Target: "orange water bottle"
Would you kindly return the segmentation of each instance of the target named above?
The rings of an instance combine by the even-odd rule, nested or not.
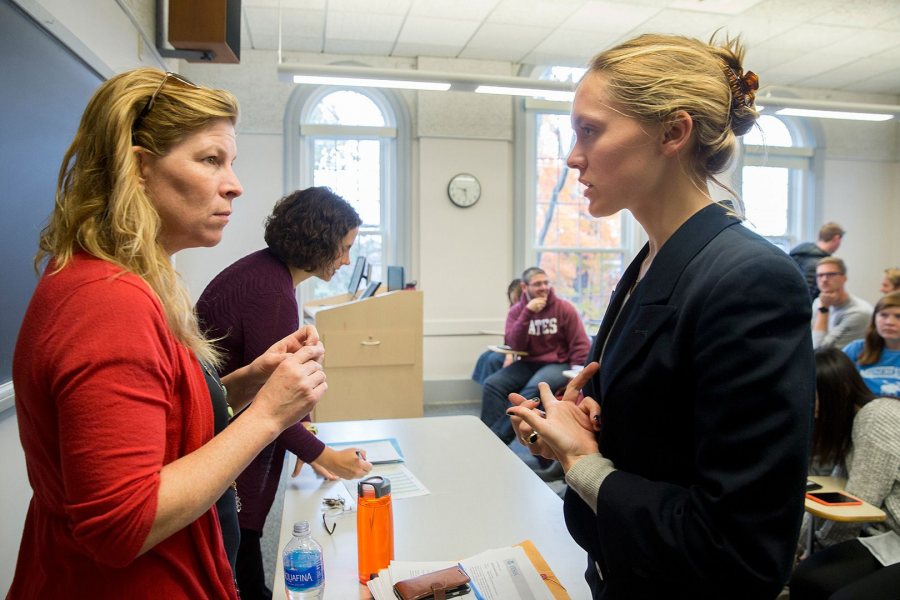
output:
[[[357,528],[358,568],[359,581],[364,584],[377,575],[380,569],[387,568],[394,555],[393,523],[390,480],[381,476],[372,476],[358,482]]]

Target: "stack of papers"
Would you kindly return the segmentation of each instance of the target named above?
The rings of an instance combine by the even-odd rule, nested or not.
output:
[[[355,448],[364,451],[366,460],[373,464],[373,468],[365,477],[380,475],[390,480],[391,484],[391,495],[393,499],[405,498],[426,495],[431,493],[421,482],[404,464],[404,458],[397,442],[393,437],[388,439],[368,440],[349,442],[331,443],[327,446],[337,450],[348,448]],[[357,492],[358,479],[344,481],[347,490],[354,499]]]
[[[395,582],[442,569],[458,564],[470,577],[470,592],[456,598],[469,598],[473,600],[507,600],[511,598],[526,600],[553,600],[553,596],[521,546],[510,546],[486,551],[456,563],[452,561],[426,562],[392,561],[389,567],[380,571],[378,577],[369,581],[367,585],[375,600],[395,600],[393,586]]]

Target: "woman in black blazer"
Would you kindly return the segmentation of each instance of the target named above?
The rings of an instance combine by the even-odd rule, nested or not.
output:
[[[774,599],[789,576],[801,518],[815,380],[808,294],[802,278],[786,254],[741,225],[731,208],[712,201],[707,185],[733,158],[737,137],[750,129],[758,115],[753,107],[757,76],[741,67],[742,47],[732,40],[718,46],[680,37],[645,35],[596,56],[579,84],[571,113],[576,140],[567,163],[579,171],[593,217],[606,217],[628,208],[646,232],[649,242],[629,266],[613,294],[591,352],[589,365],[560,402],[542,385],[543,414],[522,397],[514,397],[514,426],[535,454],[559,460],[566,472],[565,516],[570,533],[589,555],[586,577],[595,598]],[[585,400],[574,402],[583,385]]]

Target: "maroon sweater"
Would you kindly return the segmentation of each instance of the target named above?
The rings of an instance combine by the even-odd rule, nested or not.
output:
[[[529,300],[524,294],[520,300],[510,308],[506,321],[505,334],[505,342],[515,350],[529,352],[522,360],[534,363],[583,365],[591,345],[583,324],[574,306],[567,301],[556,296],[555,291],[551,289],[544,309],[537,313],[533,313],[526,308]]]
[[[266,248],[238,260],[215,277],[206,288],[197,303],[197,311],[203,328],[211,338],[223,338],[217,343],[224,352],[225,360],[222,376],[250,363],[276,342],[297,330],[300,321],[294,286],[288,268]],[[241,528],[262,531],[266,517],[274,500],[287,449],[307,463],[317,460],[325,446],[299,422],[283,431],[276,440],[261,451],[237,480],[237,490],[242,506],[238,515]]]

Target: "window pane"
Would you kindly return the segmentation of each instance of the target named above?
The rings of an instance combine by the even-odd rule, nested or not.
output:
[[[554,286],[557,295],[570,301],[575,305],[586,324],[598,326],[608,305],[610,296],[623,271],[623,252],[570,252],[546,251],[538,253],[538,263],[547,273]]]
[[[763,167],[755,167],[750,166],[742,168],[742,194],[745,205],[747,219],[744,225],[763,236],[784,236],[788,234],[788,192],[789,170],[785,168]]]
[[[331,93],[324,97],[310,113],[308,123],[315,124],[326,124],[356,126],[385,126],[385,120],[381,111],[371,99],[361,93],[345,90]]]
[[[573,302],[587,325],[598,325],[608,304],[610,294],[622,273],[624,259],[622,213],[603,219],[595,219],[588,214],[583,186],[577,182],[577,171],[569,169],[564,162],[573,141],[569,115],[547,114],[534,114],[536,126],[535,155],[535,197],[532,245],[537,263],[546,271],[559,296]]]
[[[752,128],[742,139],[744,144],[789,147],[794,146],[790,132],[786,125],[778,118],[770,115],[761,115],[757,121],[757,126]]]
[[[543,80],[549,80],[565,82],[578,82],[588,69],[581,67],[551,66],[544,70],[540,77]]]
[[[316,139],[313,146],[314,158],[313,182],[315,186],[327,186],[354,206],[366,226],[381,226],[380,172],[381,164],[381,143],[377,140],[342,140]]]
[[[594,219],[587,212],[587,202],[583,194],[583,186],[577,182],[578,172],[567,168],[565,161],[573,140],[568,115],[537,114],[538,130],[536,148],[536,180],[534,235],[534,246],[561,246],[577,248],[620,248],[622,243],[621,216],[600,220]]]

